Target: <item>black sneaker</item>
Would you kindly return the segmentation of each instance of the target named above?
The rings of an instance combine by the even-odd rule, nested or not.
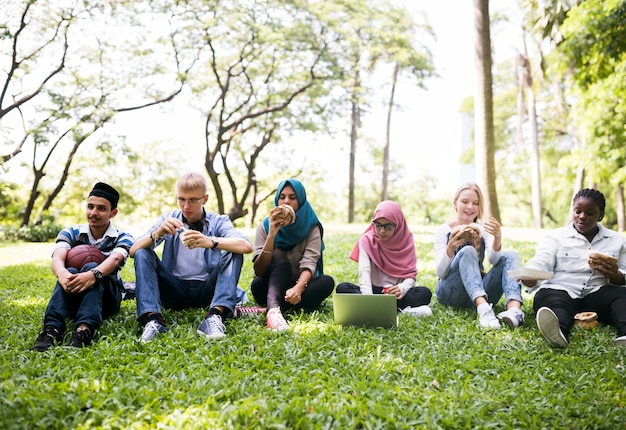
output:
[[[62,341],[62,336],[58,329],[52,326],[46,326],[38,337],[35,343],[31,349],[37,351],[42,352],[46,351],[51,348],[55,344],[59,345]]]
[[[74,347],[79,348],[86,347],[91,345],[93,336],[91,332],[87,329],[83,329],[75,331],[68,345]]]

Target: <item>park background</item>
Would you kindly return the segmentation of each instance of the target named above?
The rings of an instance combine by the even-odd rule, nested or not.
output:
[[[413,224],[437,225],[450,217],[453,192],[460,183],[475,179],[486,193],[488,211],[499,215],[504,226],[550,228],[565,223],[573,193],[584,186],[598,187],[608,198],[606,225],[623,230],[624,58],[623,1],[555,1],[538,4],[532,1],[458,2],[451,11],[448,3],[419,1],[371,1],[305,2],[191,2],[125,1],[61,2],[53,4],[5,0],[7,15],[2,40],[3,86],[0,123],[0,146],[3,157],[0,187],[2,233],[6,239],[40,240],[52,236],[60,226],[81,221],[86,188],[102,179],[119,188],[123,194],[117,224],[139,235],[154,218],[174,205],[173,186],[177,176],[188,169],[206,172],[211,180],[209,209],[230,214],[237,226],[253,228],[268,211],[276,184],[285,177],[296,176],[304,181],[310,200],[325,223],[366,222],[381,198],[397,199]],[[481,3],[492,7],[489,24],[493,79],[493,146],[476,155],[474,144],[474,106],[476,86],[475,13]],[[222,97],[217,82],[229,65],[239,73],[236,49],[245,49],[253,36],[258,45],[246,61],[249,87],[230,76],[230,93]],[[258,115],[262,107],[283,102],[292,94],[295,100],[284,109]],[[476,160],[494,170],[488,177],[476,171]],[[271,76],[271,65],[280,60],[286,65]],[[391,113],[387,118],[393,81],[396,85]],[[261,90],[263,78],[276,92]],[[392,79],[395,65],[401,68],[396,81]]]
[[[28,350],[41,328],[41,319],[55,281],[49,267],[53,238],[62,226],[84,221],[84,197],[97,180],[109,181],[123,193],[116,224],[140,235],[159,213],[175,205],[174,180],[185,170],[200,170],[217,179],[224,196],[211,189],[208,208],[234,214],[233,221],[249,235],[271,205],[274,188],[287,175],[301,178],[326,230],[325,270],[338,281],[356,281],[356,266],[346,258],[382,196],[384,165],[389,169],[388,197],[402,203],[416,240],[420,284],[435,288],[432,234],[437,225],[451,216],[451,197],[458,183],[475,178],[478,153],[474,151],[475,88],[475,12],[489,4],[493,70],[493,158],[486,157],[497,174],[485,186],[496,185],[506,249],[516,249],[526,262],[545,230],[565,223],[573,192],[582,186],[596,186],[608,196],[606,225],[620,229],[624,156],[626,2],[617,0],[456,2],[354,0],[338,1],[45,1],[0,0],[5,19],[0,24],[0,145],[2,161],[0,179],[0,429],[59,428],[273,428],[326,429],[623,428],[626,421],[625,350],[613,347],[614,329],[573,330],[571,344],[564,350],[549,347],[533,322],[532,295],[525,295],[526,322],[517,331],[486,332],[478,327],[475,312],[446,308],[433,301],[431,319],[401,318],[397,331],[334,326],[331,298],[318,312],[288,315],[293,332],[275,336],[265,328],[263,318],[229,320],[225,341],[208,344],[194,332],[203,315],[198,309],[166,314],[173,330],[147,346],[139,343],[134,301],[125,301],[119,314],[105,322],[90,349],[56,348],[42,355]],[[309,85],[287,109],[241,121],[246,137],[229,129],[212,104],[221,101],[237,119]],[[235,49],[245,53],[250,86],[265,82],[271,91],[251,93],[233,76],[230,98],[220,99],[215,79],[236,63]],[[390,160],[385,163],[386,116],[395,64],[401,65],[390,123]],[[219,161],[207,172],[207,153],[220,139],[230,144],[226,158],[233,183]],[[355,144],[354,218],[349,222],[350,144]],[[265,137],[268,141],[251,172],[245,164]],[[306,80],[315,54],[320,54],[319,80]],[[246,258],[240,285],[248,289],[252,274],[250,258]],[[540,177],[540,217],[531,184]],[[125,280],[134,280],[132,258],[122,270]]]

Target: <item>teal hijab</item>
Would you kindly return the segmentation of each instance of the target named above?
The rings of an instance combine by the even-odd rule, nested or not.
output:
[[[319,227],[322,240],[322,248],[320,251],[320,257],[318,261],[316,275],[323,274],[323,262],[322,253],[325,247],[323,240],[323,227],[313,209],[307,200],[305,188],[301,182],[293,177],[282,181],[277,188],[273,205],[278,206],[279,196],[286,185],[290,185],[294,189],[298,202],[298,209],[295,213],[296,217],[294,224],[287,226],[281,227],[275,238],[274,247],[287,251],[291,250],[296,244],[303,241],[309,236],[311,228],[316,225]],[[266,232],[269,232],[269,216],[263,220],[263,225]]]

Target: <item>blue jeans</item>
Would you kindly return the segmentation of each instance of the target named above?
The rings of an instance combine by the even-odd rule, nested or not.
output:
[[[175,310],[194,308],[222,306],[229,310],[224,313],[225,318],[234,315],[234,309],[237,302],[237,286],[243,263],[243,255],[229,252],[222,252],[217,270],[212,273],[206,281],[190,280],[182,280],[175,277],[164,265],[152,249],[140,249],[135,253],[134,260],[136,279],[137,320],[147,313],[162,313],[162,307]]]
[[[489,303],[496,304],[504,293],[506,304],[511,300],[522,302],[521,287],[516,280],[508,277],[507,271],[516,268],[520,267],[520,258],[516,251],[507,251],[502,254],[500,259],[483,278],[479,268],[478,253],[472,246],[466,246],[458,252],[452,261],[447,277],[438,281],[436,288],[436,296],[439,302],[445,305],[467,308],[475,307],[475,300],[480,297],[485,297]]]
[[[114,277],[106,276],[102,279],[97,280],[93,287],[86,291],[78,294],[65,292],[58,280],[54,288],[44,316],[44,326],[52,326],[58,329],[61,334],[66,330],[66,318],[74,319],[74,326],[77,327],[81,324],[87,324],[93,332],[102,326],[103,319],[111,316],[119,312],[122,299],[120,281]],[[72,273],[85,272],[97,266],[97,263],[88,263],[78,271],[74,268],[67,268]]]

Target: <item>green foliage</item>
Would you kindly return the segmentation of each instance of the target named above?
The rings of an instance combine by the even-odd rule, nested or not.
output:
[[[622,387],[626,376],[626,350],[611,346],[616,332],[607,326],[588,331],[573,329],[571,346],[564,350],[551,349],[536,329],[530,296],[525,303],[526,323],[514,331],[486,332],[478,327],[475,312],[442,307],[433,299],[433,317],[415,320],[401,315],[399,328],[391,330],[334,326],[331,301],[311,314],[294,313],[288,316],[293,332],[271,333],[264,327],[264,318],[242,318],[227,322],[227,338],[211,343],[194,333],[203,315],[202,309],[165,313],[172,330],[145,345],[138,342],[139,330],[135,321],[135,302],[124,301],[121,312],[104,323],[90,349],[56,347],[44,354],[28,351],[41,329],[41,319],[54,282],[47,259],[0,267],[0,428],[11,429],[64,428],[87,429],[207,428],[384,429],[439,428],[446,429],[501,428],[621,428],[626,420],[626,393]],[[357,264],[346,258],[361,231],[348,234],[328,227],[325,258],[327,271],[339,282],[357,280]],[[434,290],[435,282],[431,227],[414,227],[420,272],[417,282]],[[530,231],[506,232],[506,243],[518,250],[525,262],[533,253]],[[251,260],[246,258],[240,284],[247,289],[251,280]],[[19,254],[26,245],[0,246],[0,255]],[[126,280],[134,279],[131,260],[122,272]]]
[[[568,66],[573,69],[575,78],[581,87],[585,87],[612,75],[615,70],[615,65],[625,60],[626,50],[626,0],[587,0],[571,10],[563,25],[564,41],[558,49],[565,55]]]
[[[22,203],[19,197],[20,191],[24,191],[22,189],[18,184],[9,182],[0,182],[0,218],[2,225],[8,220],[13,220],[18,217],[21,209]]]
[[[626,145],[626,132],[623,127],[626,122],[626,40],[626,0],[586,0],[570,10],[562,26],[564,40],[558,47],[556,65],[561,74],[569,78],[566,82],[571,86],[570,97],[573,105],[571,121],[576,124],[582,144],[575,154],[576,162],[585,167],[589,175],[589,182],[596,184],[608,194],[626,179],[626,175],[623,169],[626,159],[623,152]]]
[[[0,235],[4,240],[15,241],[38,242],[46,242],[55,239],[60,231],[63,227],[55,221],[54,217],[45,217],[40,223],[30,223],[26,226],[16,227],[7,226],[0,230]]]

